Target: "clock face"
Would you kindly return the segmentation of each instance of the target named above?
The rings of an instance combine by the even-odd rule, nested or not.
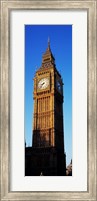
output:
[[[42,78],[38,83],[38,88],[41,89],[46,89],[48,87],[49,83],[49,78]]]
[[[61,84],[58,80],[57,83],[57,88],[59,92],[62,92],[62,89]]]

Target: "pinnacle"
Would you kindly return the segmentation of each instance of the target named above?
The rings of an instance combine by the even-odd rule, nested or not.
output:
[[[50,51],[50,38],[48,36],[48,48]]]

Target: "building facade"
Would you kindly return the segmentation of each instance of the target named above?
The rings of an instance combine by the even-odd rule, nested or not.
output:
[[[50,45],[50,41],[48,41],[48,46],[45,53],[43,54],[41,67],[38,69],[35,75],[34,80],[34,89],[33,93],[34,103],[33,126],[32,135],[33,133],[32,146],[33,147],[26,147],[25,152],[25,175],[34,176],[44,175],[45,176],[62,176],[66,175],[66,156],[64,153],[64,140],[63,117],[63,82],[61,76],[56,67],[55,60],[55,59],[51,51]]]

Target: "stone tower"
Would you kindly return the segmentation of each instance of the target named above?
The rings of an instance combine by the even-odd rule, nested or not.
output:
[[[56,67],[55,63],[55,59],[52,53],[50,46],[50,42],[48,39],[48,46],[45,53],[43,54],[41,67],[38,69],[35,75],[34,80],[34,89],[33,93],[34,103],[33,126],[33,132],[32,130],[33,138],[32,143],[31,158],[31,162],[30,167],[31,165],[30,175],[37,176],[41,175],[48,176],[62,176],[66,175],[66,157],[64,153],[64,141],[63,120],[63,84],[61,76]]]

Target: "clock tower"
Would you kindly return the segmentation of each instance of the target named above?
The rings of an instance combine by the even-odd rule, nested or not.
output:
[[[66,175],[66,156],[64,153],[64,140],[63,119],[63,83],[62,78],[56,67],[55,60],[50,47],[50,42],[48,39],[48,46],[45,53],[43,54],[41,67],[37,70],[34,79],[34,89],[33,93],[34,103],[33,126],[32,135],[32,146],[31,171],[31,175],[36,176],[42,175],[47,176],[62,176]]]

